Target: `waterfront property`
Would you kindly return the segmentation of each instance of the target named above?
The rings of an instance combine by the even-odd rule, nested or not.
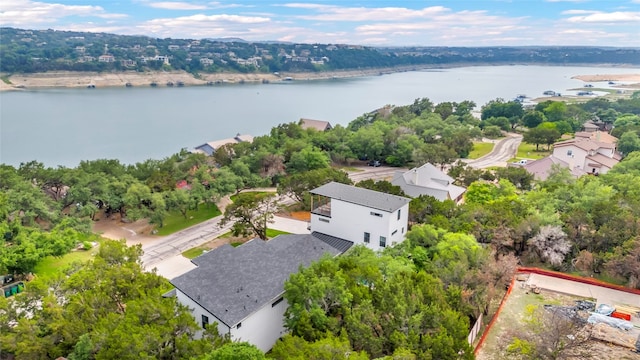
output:
[[[238,133],[235,137],[231,138],[214,141],[211,141],[195,147],[195,152],[205,153],[207,155],[213,155],[217,149],[225,145],[230,144],[234,144],[242,142],[253,142],[253,135],[242,135]]]
[[[539,160],[528,163],[522,167],[533,175],[538,180],[545,180],[551,172],[553,165],[558,165],[569,169],[570,173],[577,178],[586,174],[590,174],[597,175],[606,173],[616,164],[622,159],[616,148],[617,138],[607,133],[597,130],[592,127],[585,124],[585,129],[590,129],[582,132],[577,132],[574,139],[559,142],[554,145],[553,153],[549,156]]]
[[[312,199],[310,230],[349,240],[357,244],[361,244],[373,250],[380,250],[388,246],[392,246],[403,241],[407,230],[409,205],[410,199],[335,182],[331,182],[310,191]]]
[[[206,253],[192,260],[198,267],[170,281],[176,288],[165,296],[176,296],[179,302],[189,307],[196,321],[203,327],[216,325],[220,334],[230,336],[233,341],[246,341],[267,352],[286,331],[284,324],[284,314],[288,306],[287,301],[283,298],[285,281],[302,266],[307,266],[324,255],[337,256],[348,250],[354,243],[339,238],[315,232],[311,234],[293,235],[280,235],[268,241],[256,238],[235,248],[228,244]]]
[[[304,129],[314,129],[318,131],[324,131],[332,129],[331,125],[328,121],[316,120],[311,119],[301,118],[299,122],[299,125]]]

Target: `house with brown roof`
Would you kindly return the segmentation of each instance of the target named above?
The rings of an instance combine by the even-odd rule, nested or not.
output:
[[[577,137],[573,139],[560,142],[554,144],[553,156],[567,163],[571,169],[576,168],[588,173],[595,174],[603,174],[607,172],[616,164],[621,160],[621,156],[616,150],[616,144],[605,142],[592,140],[591,137],[587,138],[583,137]]]
[[[569,168],[570,172],[573,177],[577,178],[586,174],[583,170],[575,167],[570,167],[569,163],[566,162],[552,155],[551,155],[544,158],[537,160],[529,162],[521,167],[523,168],[533,175],[535,180],[539,181],[543,181],[547,179],[551,172],[553,166],[555,165],[560,166],[565,168]]]
[[[311,119],[301,118],[299,122],[299,124],[304,130],[309,129],[314,129],[318,131],[324,131],[332,129],[331,125],[328,121],[316,120]]]
[[[597,131],[589,132],[585,131],[581,132],[575,132],[575,138],[589,139],[594,141],[607,143],[616,144],[618,140],[617,138],[609,134],[609,133],[598,130]]]

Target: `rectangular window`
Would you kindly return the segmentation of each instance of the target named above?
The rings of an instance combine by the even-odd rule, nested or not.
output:
[[[285,298],[281,297],[280,298],[276,300],[276,301],[272,303],[272,307],[274,307],[283,301],[284,299]]]
[[[236,328],[238,329],[241,328],[242,324],[241,322],[239,323],[238,323]]]
[[[397,233],[397,229],[393,231],[391,235],[393,236],[394,235]]]
[[[371,215],[378,217],[382,217],[382,214],[380,213],[374,212],[370,212],[370,216]]]
[[[386,237],[382,236],[380,236],[380,247],[386,247]]]
[[[330,223],[330,220],[325,218],[320,218],[318,219],[321,223],[322,222]]]
[[[400,220],[401,216],[401,212],[400,208],[397,212],[397,220]]]
[[[209,320],[208,316],[204,315],[202,315],[201,318],[202,328],[207,328],[205,327],[209,324]]]
[[[402,227],[402,232],[400,233],[404,234],[404,227]]]
[[[368,232],[364,232],[364,243],[370,243],[370,233]]]

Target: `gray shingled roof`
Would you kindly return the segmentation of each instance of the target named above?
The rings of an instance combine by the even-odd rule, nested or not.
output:
[[[411,199],[403,197],[343,184],[335,182],[331,182],[310,191],[310,193],[325,196],[343,201],[361,205],[380,210],[389,212],[393,212],[410,202]]]
[[[273,301],[283,293],[285,280],[293,273],[297,272],[300,265],[307,266],[313,261],[317,260],[325,253],[337,255],[347,250],[353,243],[349,241],[322,234],[315,233],[299,235],[281,235],[266,242],[259,239],[252,240],[236,248],[226,245],[197,257],[193,261],[198,267],[172,280],[171,283],[179,290],[230,327],[234,326],[266,304]]]

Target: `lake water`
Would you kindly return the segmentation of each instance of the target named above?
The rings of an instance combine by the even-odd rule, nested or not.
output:
[[[639,73],[639,68],[620,68],[541,66],[483,66],[396,73],[382,76],[314,81],[299,81],[265,84],[248,84],[171,88],[157,87],[31,90],[0,93],[0,162],[16,166],[21,162],[37,160],[48,166],[77,166],[80,161],[102,158],[116,158],[125,163],[133,163],[150,158],[161,159],[186,148],[190,149],[205,142],[231,137],[237,133],[250,134],[255,136],[267,134],[272,127],[282,123],[295,122],[304,117],[345,125],[358,116],[387,104],[406,105],[423,96],[435,102],[473,100],[479,107],[498,97],[509,100],[520,94],[539,98],[546,89],[569,94],[568,89],[580,87],[585,83],[570,78],[577,75]],[[607,87],[606,83],[593,83],[597,87]]]

